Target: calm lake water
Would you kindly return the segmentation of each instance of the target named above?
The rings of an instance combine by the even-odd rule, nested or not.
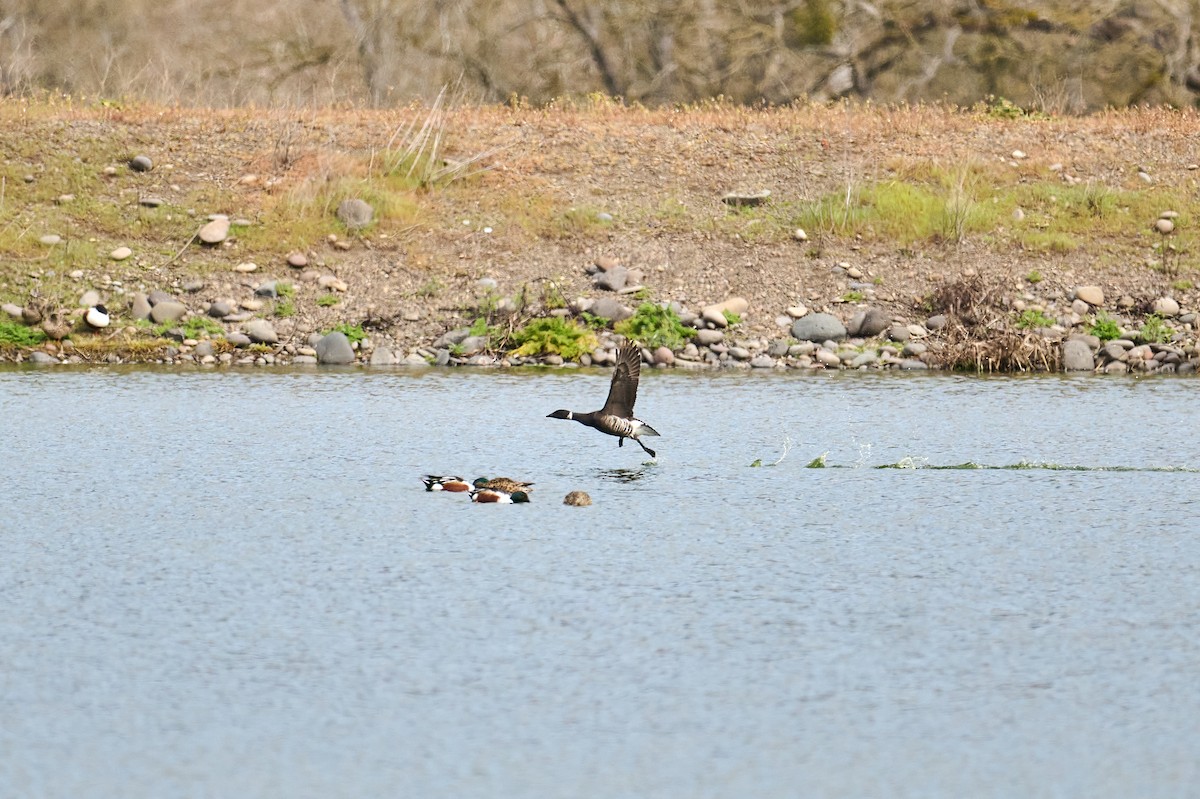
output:
[[[591,411],[602,403],[609,379],[605,372],[472,372],[0,370],[0,426],[6,464],[0,530],[0,785],[13,797],[968,797],[1193,797],[1200,782],[1200,551],[1195,514],[1200,464],[1192,422],[1198,383],[1185,379],[646,373],[637,411],[660,431],[657,461],[575,423],[544,418],[557,407]],[[538,483],[529,506],[482,506],[422,489],[423,472],[514,476]],[[589,491],[592,508],[562,506],[570,489]],[[824,453],[827,469],[804,468]]]

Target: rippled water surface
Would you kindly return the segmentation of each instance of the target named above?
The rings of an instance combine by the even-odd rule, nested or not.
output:
[[[870,375],[644,374],[638,413],[660,431],[657,461],[577,424],[544,418],[554,408],[598,408],[608,387],[605,372],[187,372],[0,370],[0,426],[6,463],[0,530],[0,784],[19,797],[792,797],[796,796],[1047,797],[1194,797],[1200,765],[1200,549],[1194,515],[1200,464],[1193,427],[1196,381]],[[529,478],[537,483],[530,506],[476,506],[460,495],[426,493],[418,477],[426,471]],[[592,508],[562,506],[570,489],[589,491]],[[824,454],[827,469],[804,468]]]

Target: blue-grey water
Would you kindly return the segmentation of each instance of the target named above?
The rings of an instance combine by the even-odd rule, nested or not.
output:
[[[1185,379],[646,373],[638,413],[658,429],[658,459],[547,412],[598,408],[608,385],[605,372],[217,372],[0,370],[0,439],[5,461],[0,532],[0,795],[18,797],[1093,797],[1192,797],[1200,780],[1200,552],[1195,514],[1200,464],[1192,424],[1197,384]],[[423,491],[423,472],[513,476],[537,482],[529,506],[472,505],[464,496]],[[561,505],[570,489],[589,491],[591,508]]]

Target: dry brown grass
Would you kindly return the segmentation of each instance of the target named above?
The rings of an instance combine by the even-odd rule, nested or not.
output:
[[[1042,372],[1058,371],[1061,359],[1061,345],[1051,341],[1036,332],[1019,330],[1013,326],[1013,317],[1005,302],[1006,291],[1003,287],[989,283],[979,275],[940,285],[930,298],[930,308],[946,316],[946,323],[939,333],[940,347],[931,351],[933,363],[937,368],[985,373]]]

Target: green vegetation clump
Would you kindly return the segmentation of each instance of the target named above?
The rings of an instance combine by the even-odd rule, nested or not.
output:
[[[294,302],[286,299],[278,302],[275,306],[274,311],[275,316],[281,318],[287,318],[295,315],[296,309]]]
[[[546,317],[533,320],[513,333],[510,340],[516,347],[512,354],[522,356],[532,356],[554,354],[560,355],[564,360],[577,361],[583,355],[591,352],[599,345],[594,333],[573,320],[556,317]]]
[[[723,310],[722,313],[730,327],[740,324],[742,320],[741,316],[738,314],[727,310]]]
[[[1121,334],[1120,328],[1116,320],[1104,312],[1100,312],[1094,318],[1087,328],[1088,333],[1097,337],[1102,341],[1110,341],[1119,338]]]
[[[340,298],[335,294],[330,293],[323,295],[316,300],[316,304],[321,307],[330,307],[340,303]]]
[[[673,350],[681,348],[687,340],[696,334],[695,330],[684,325],[674,310],[651,303],[642,303],[633,316],[614,325],[614,330],[629,339],[639,341],[649,348],[665,346]]]
[[[1167,325],[1161,316],[1157,314],[1150,314],[1145,319],[1142,327],[1139,333],[1139,338],[1146,343],[1161,343],[1169,341],[1173,333],[1171,327]]]
[[[31,327],[12,321],[5,320],[0,322],[0,345],[8,345],[22,347],[34,347],[45,341],[48,336],[39,328]]]
[[[183,326],[185,334],[188,338],[199,338],[201,334],[216,335],[222,335],[225,331],[221,324],[211,318],[204,316],[191,316],[184,321]]]
[[[1032,270],[1025,277],[1026,281],[1034,285],[1040,283],[1044,279],[1042,274],[1037,270]]]
[[[337,332],[343,333],[349,340],[352,343],[360,342],[366,338],[366,333],[360,324],[352,325],[348,323],[341,323],[332,328],[328,333]]]
[[[1016,323],[1016,327],[1020,329],[1027,329],[1051,327],[1055,324],[1055,320],[1039,310],[1031,309],[1027,309],[1021,313]]]

